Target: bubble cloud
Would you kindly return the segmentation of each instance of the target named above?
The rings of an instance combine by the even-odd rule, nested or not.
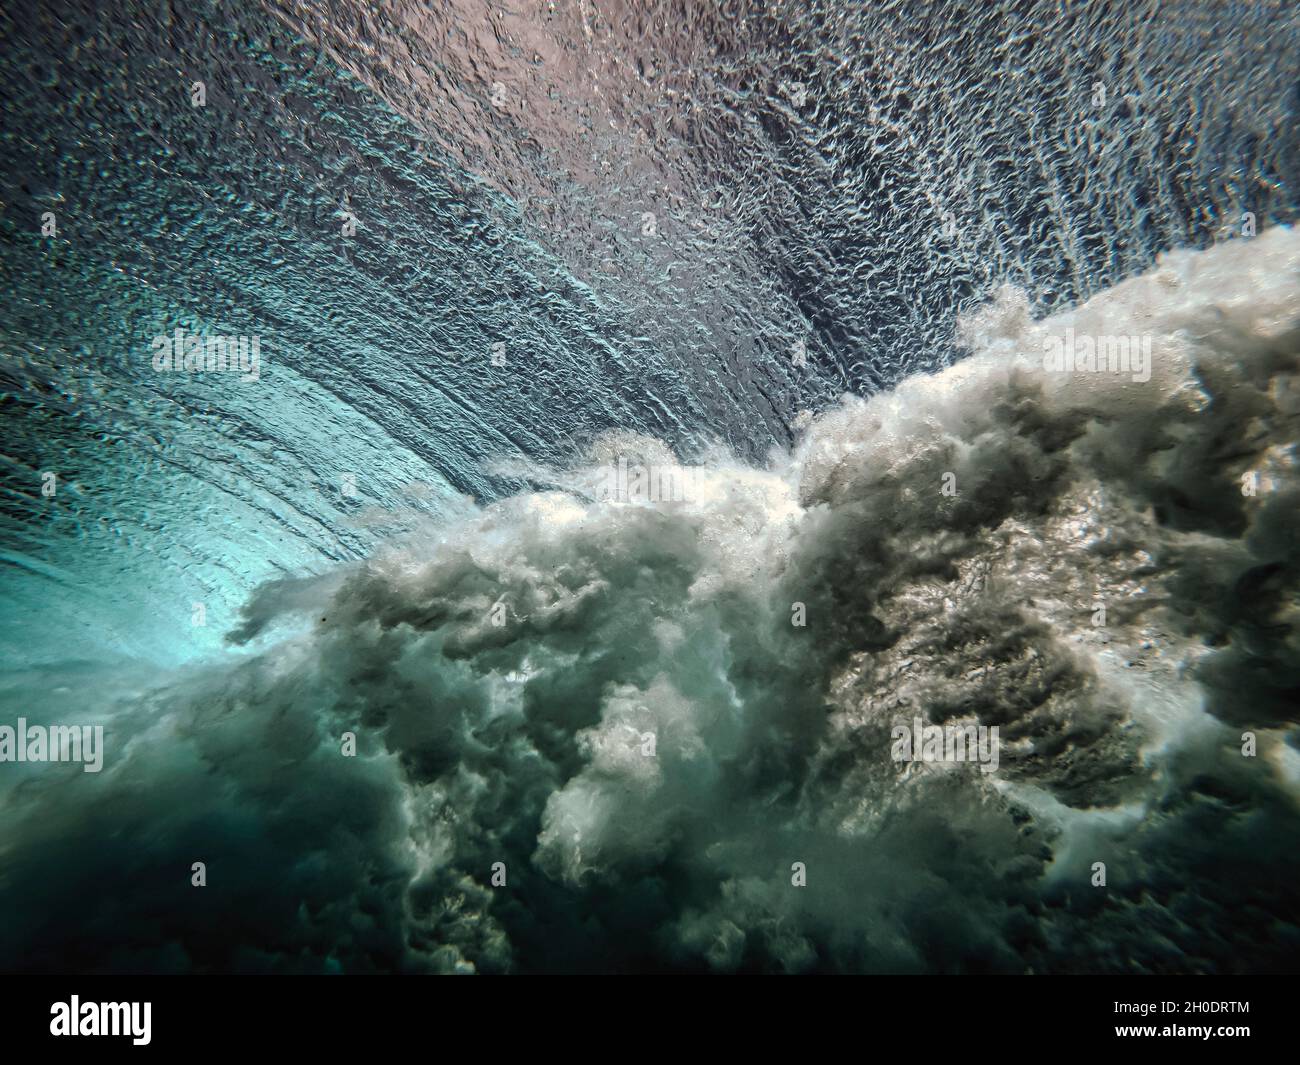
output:
[[[720,452],[691,465],[683,499],[607,499],[610,464],[687,469],[662,443],[627,432],[600,436],[583,464],[511,466],[535,488],[405,532],[361,562],[261,586],[228,638],[245,652],[162,675],[86,667],[106,717],[104,769],[4,776],[0,967],[35,971],[446,972],[630,971],[815,972],[1223,972],[1283,969],[1300,947],[1300,755],[1295,746],[1300,668],[1297,428],[1300,405],[1300,236],[1276,226],[1251,239],[1166,254],[1153,269],[1054,317],[1037,320],[1014,288],[962,321],[966,359],[808,420],[794,446],[757,465]],[[913,722],[999,727],[998,768],[891,759],[891,727]],[[1151,375],[1044,370],[1044,346],[1069,327],[1076,336],[1149,336]],[[77,722],[75,692],[44,692],[37,674],[9,674],[3,704]],[[194,861],[206,863],[207,887],[190,886]]]

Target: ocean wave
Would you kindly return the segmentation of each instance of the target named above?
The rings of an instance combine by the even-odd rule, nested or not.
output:
[[[108,751],[102,771],[5,776],[0,966],[38,970],[359,971],[1226,971],[1279,969],[1297,953],[1300,760],[1294,741],[1300,677],[1296,432],[1300,411],[1300,235],[1278,226],[1252,239],[1165,254],[1154,268],[1053,317],[1034,319],[1027,295],[1010,287],[961,323],[966,359],[801,421],[799,440],[755,465],[719,449],[687,462],[644,433],[606,432],[572,465],[506,458],[491,467],[536,489],[413,524],[361,561],[262,585],[227,638],[247,651],[159,676],[128,667],[94,675]],[[896,757],[897,729],[914,725],[998,727],[998,766]],[[54,693],[40,674],[8,674],[3,699],[38,721],[84,716],[85,681]],[[204,862],[210,890],[190,890],[191,863]]]

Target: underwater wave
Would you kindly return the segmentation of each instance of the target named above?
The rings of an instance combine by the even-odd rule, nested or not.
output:
[[[66,766],[3,776],[0,968],[87,971],[533,971],[1232,972],[1286,969],[1300,948],[1300,755],[1294,743],[1300,676],[1300,485],[1294,448],[1300,412],[1300,235],[1278,226],[1251,238],[1165,254],[1153,269],[1056,315],[1034,318],[1026,293],[1010,287],[960,323],[965,359],[867,398],[847,396],[758,464],[720,449],[688,462],[645,433],[609,432],[573,463],[513,460],[509,472],[535,488],[412,524],[364,560],[260,586],[228,637],[248,653],[158,674],[90,667],[52,690],[42,671],[5,674],[3,701],[37,723],[88,720],[84,688],[102,692],[108,757],[99,773]],[[997,766],[898,756],[898,728],[997,727]],[[183,873],[198,861],[217,890],[194,899]]]
[[[1229,233],[1295,221],[1300,13],[1292,3],[1179,0],[1122,4],[984,0],[762,3],[745,0],[567,0],[535,5],[277,0],[258,3],[11,0],[0,14],[0,138],[0,416],[4,424],[0,540],[7,606],[0,614],[0,653],[6,663],[64,669],[72,660],[145,659],[162,668],[214,655],[254,587],[364,558],[388,535],[423,515],[455,516],[464,496],[497,500],[530,484],[491,473],[512,462],[572,465],[603,432],[631,431],[660,440],[689,462],[720,446],[753,465],[793,444],[802,418],[959,359],[954,323],[1007,281],[1024,290],[1036,315],[1062,310],[1149,268],[1164,248],[1209,246]],[[260,376],[156,372],[152,342],[185,334],[261,338]]]

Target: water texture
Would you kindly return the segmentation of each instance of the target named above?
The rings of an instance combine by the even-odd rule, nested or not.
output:
[[[9,5],[0,17],[5,125],[0,173],[4,435],[0,719],[105,725],[105,768],[0,765],[0,968],[42,971],[532,971],[1233,972],[1291,969],[1300,953],[1296,431],[1300,420],[1300,239],[1294,234],[1300,15],[1285,3],[556,3]],[[998,770],[893,760],[892,728],[915,721],[1000,727]],[[260,338],[257,372],[160,371],[155,340],[177,333]],[[1136,340],[1146,369],[1052,372],[1043,358],[1067,334]],[[610,500],[619,460],[686,486],[678,500]],[[192,862],[207,863],[210,887],[190,887]]]

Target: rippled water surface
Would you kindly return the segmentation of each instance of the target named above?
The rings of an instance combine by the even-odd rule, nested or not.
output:
[[[278,970],[1235,971],[1280,968],[1298,955],[1297,488],[1300,112],[1300,7],[1283,2],[723,2],[78,3],[13,1],[1,12],[0,304],[3,434],[1,698],[16,711],[107,721],[122,760],[76,792],[37,779],[8,791],[5,891],[37,928],[59,901],[33,890],[42,864],[66,861],[66,886],[108,875],[145,915],[166,868],[197,848],[239,871],[222,928],[178,915],[169,932],[124,933],[106,909],[65,943],[0,932],[3,968]],[[887,758],[890,715],[1000,724],[1007,747],[997,778],[904,773]],[[1149,379],[1044,375],[1044,344],[1066,329],[1152,341]],[[184,334],[259,338],[256,373],[160,371],[154,339]],[[601,494],[620,457],[695,478],[681,507],[609,506]],[[1117,896],[1084,903],[1070,886],[1105,850]],[[828,893],[778,897],[793,856],[814,862]],[[150,842],[122,869],[96,841],[133,828]],[[359,732],[363,769],[339,775],[338,736]],[[1210,867],[1235,868],[1240,891],[1193,885]],[[1234,753],[1243,729],[1262,737],[1258,772]],[[496,896],[485,872],[498,857],[521,877]],[[658,736],[657,763],[636,759],[625,736]]]
[[[572,459],[604,429],[637,429],[692,455],[717,441],[749,460],[790,442],[797,415],[952,362],[954,319],[1007,280],[1025,287],[1040,310],[1073,302],[1145,267],[1166,247],[1207,244],[1248,209],[1262,226],[1291,219],[1297,162],[1295,8],[1265,3],[1089,4],[590,4],[556,4],[8,5],[4,17],[4,356],[7,460],[3,542],[14,606],[3,622],[7,655],[41,660],[118,650],[174,662],[201,649],[259,581],[361,556],[387,525],[521,487],[486,472],[496,458]],[[262,336],[266,369],[260,385],[151,371],[149,340],[177,329]],[[41,471],[58,470],[65,490],[56,508],[38,494]],[[213,629],[196,633],[188,622],[193,601],[211,602]],[[58,236],[40,236],[44,211],[55,214]],[[205,84],[206,106],[192,107],[193,82]]]

